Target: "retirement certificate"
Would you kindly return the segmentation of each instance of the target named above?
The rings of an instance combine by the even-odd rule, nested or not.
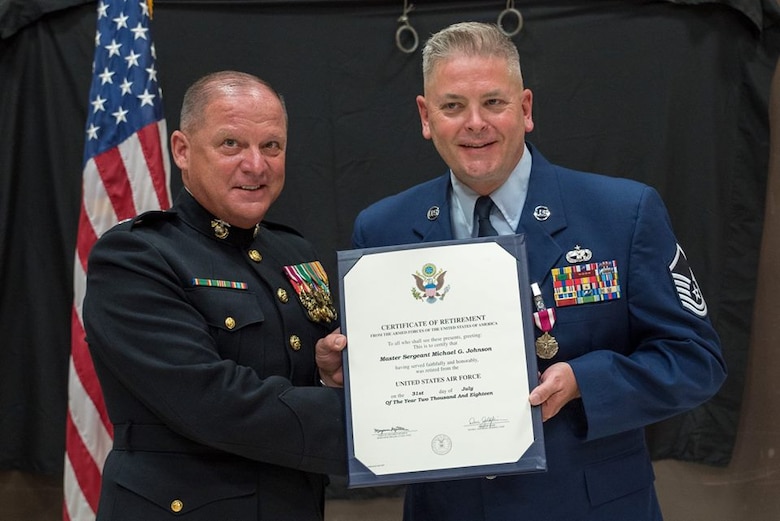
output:
[[[530,308],[532,301],[527,274],[524,235],[518,235],[338,252],[343,331],[349,339],[344,359],[349,459],[349,487],[356,487],[546,470],[540,412],[528,404],[529,392],[538,382]]]

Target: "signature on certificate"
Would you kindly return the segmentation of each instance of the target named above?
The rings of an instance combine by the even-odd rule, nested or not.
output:
[[[377,428],[373,428],[374,437],[379,439],[386,438],[392,438],[405,437],[410,435],[413,431],[405,427],[401,426],[391,426],[393,427]]]
[[[500,418],[496,416],[483,416],[481,417],[470,417],[468,420],[468,427],[471,429],[488,429],[503,428],[503,424],[507,423],[507,420],[504,418]]]

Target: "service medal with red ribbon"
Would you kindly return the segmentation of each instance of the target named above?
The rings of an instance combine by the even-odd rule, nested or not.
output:
[[[284,266],[284,270],[300,301],[306,310],[310,320],[322,323],[329,323],[336,319],[337,314],[332,302],[327,275],[319,261],[315,261],[296,265]]]
[[[532,283],[531,285],[534,301],[537,311],[533,313],[533,319],[535,324],[543,333],[535,342],[537,356],[543,359],[552,359],[557,353],[559,348],[557,340],[550,333],[555,324],[556,319],[555,308],[547,309],[542,298],[540,289],[537,283]]]
[[[534,322],[539,329],[544,333],[537,339],[535,343],[537,355],[543,359],[551,359],[557,354],[559,346],[557,341],[554,336],[550,335],[550,332],[555,323],[555,309],[547,309],[533,313]]]

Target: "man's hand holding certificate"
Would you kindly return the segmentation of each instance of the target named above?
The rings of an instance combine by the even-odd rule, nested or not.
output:
[[[530,406],[528,398],[537,376],[530,322],[531,297],[526,272],[523,235],[392,248],[339,252],[339,264],[343,331],[350,339],[344,362],[348,409],[350,487],[545,470],[546,466],[539,411]]]

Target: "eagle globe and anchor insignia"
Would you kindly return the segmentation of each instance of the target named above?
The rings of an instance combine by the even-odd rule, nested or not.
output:
[[[439,300],[443,300],[450,288],[450,285],[445,286],[444,276],[447,272],[442,269],[438,269],[433,263],[426,263],[421,270],[412,274],[417,286],[411,289],[413,297],[418,300],[433,304]]]

